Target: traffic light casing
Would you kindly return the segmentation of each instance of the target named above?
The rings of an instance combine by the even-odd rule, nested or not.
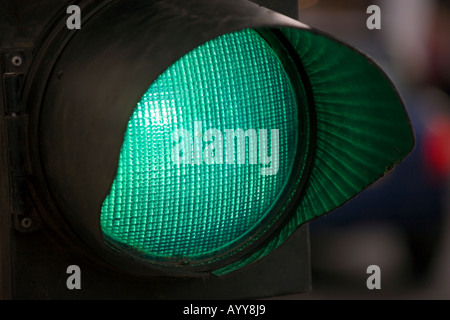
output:
[[[382,175],[408,153],[413,142],[406,113],[392,85],[379,69],[360,53],[292,19],[246,1],[173,1],[88,1],[79,3],[84,16],[81,30],[67,30],[65,11],[58,11],[33,48],[5,50],[3,80],[5,108],[3,144],[8,146],[2,170],[9,181],[3,186],[9,195],[1,227],[14,226],[2,242],[2,254],[12,262],[1,265],[5,291],[15,298],[89,297],[162,298],[254,298],[308,291],[310,284],[306,222],[341,205]],[[283,126],[281,143],[271,145],[281,149],[278,175],[271,180],[250,170],[242,171],[226,164],[215,171],[213,166],[184,163],[175,168],[157,167],[142,181],[135,173],[154,165],[150,160],[144,167],[141,161],[169,155],[170,135],[178,127],[170,125],[178,122],[194,131],[193,141],[198,133],[195,123],[204,121],[210,128],[227,122],[231,127],[256,125],[277,128]],[[65,267],[73,264],[81,266],[84,286],[79,292],[67,289]],[[135,201],[142,187],[147,197],[145,201]],[[248,221],[253,221],[241,231],[234,231]],[[16,56],[23,61],[8,65]],[[266,62],[252,67],[257,58]],[[223,48],[223,53],[216,56],[212,53]],[[271,67],[256,73],[260,66]],[[42,255],[51,266],[42,264]],[[335,49],[334,55],[323,53]],[[150,181],[152,186],[141,186]]]

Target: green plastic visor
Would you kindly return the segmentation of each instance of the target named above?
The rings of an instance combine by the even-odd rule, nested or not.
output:
[[[382,70],[367,56],[351,47],[317,30],[305,30],[283,29],[282,31],[298,55],[306,72],[312,93],[316,118],[315,155],[308,182],[304,189],[296,213],[277,236],[267,245],[249,257],[220,270],[215,274],[224,274],[265,256],[281,244],[302,224],[327,213],[344,204],[383,176],[406,157],[413,149],[415,142],[412,126],[403,103],[395,87]]]

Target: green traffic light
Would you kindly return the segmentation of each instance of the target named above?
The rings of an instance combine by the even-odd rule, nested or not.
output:
[[[314,30],[282,28],[256,31],[249,29],[221,36],[193,50],[170,67],[153,83],[137,105],[128,125],[121,151],[117,174],[109,194],[103,203],[100,220],[103,236],[116,247],[157,264],[187,264],[194,266],[223,260],[250,247],[253,252],[213,271],[219,275],[233,271],[265,256],[278,247],[301,225],[340,206],[373,183],[408,154],[414,143],[408,117],[395,88],[380,68],[364,55],[350,47]]]
[[[219,257],[230,249],[237,248],[248,241],[260,229],[268,225],[273,217],[273,207],[287,186],[298,150],[300,134],[298,97],[290,78],[277,54],[256,31],[247,29],[219,37],[193,50],[167,69],[150,87],[137,105],[128,125],[121,151],[117,174],[109,194],[103,204],[101,212],[101,225],[104,236],[119,248],[126,248],[152,262],[181,261],[198,262]]]

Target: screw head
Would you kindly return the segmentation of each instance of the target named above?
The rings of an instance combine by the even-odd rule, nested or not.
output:
[[[18,55],[15,55],[11,60],[12,65],[16,67],[18,67],[22,65],[23,61],[22,57]]]
[[[32,219],[28,217],[27,217],[23,219],[22,218],[21,225],[22,227],[26,229],[30,228],[32,224]]]

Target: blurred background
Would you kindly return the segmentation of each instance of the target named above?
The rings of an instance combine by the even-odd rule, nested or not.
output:
[[[362,193],[346,205],[310,223],[313,292],[299,297],[303,299],[450,299],[450,0],[300,0],[300,21],[326,32],[366,53],[379,63],[396,85],[410,115],[416,138],[416,148],[409,157],[384,178]],[[381,290],[370,290],[366,288],[367,269],[371,264],[381,267]],[[366,23],[371,14],[365,12],[370,5],[377,5],[381,10],[381,29],[368,30]]]

